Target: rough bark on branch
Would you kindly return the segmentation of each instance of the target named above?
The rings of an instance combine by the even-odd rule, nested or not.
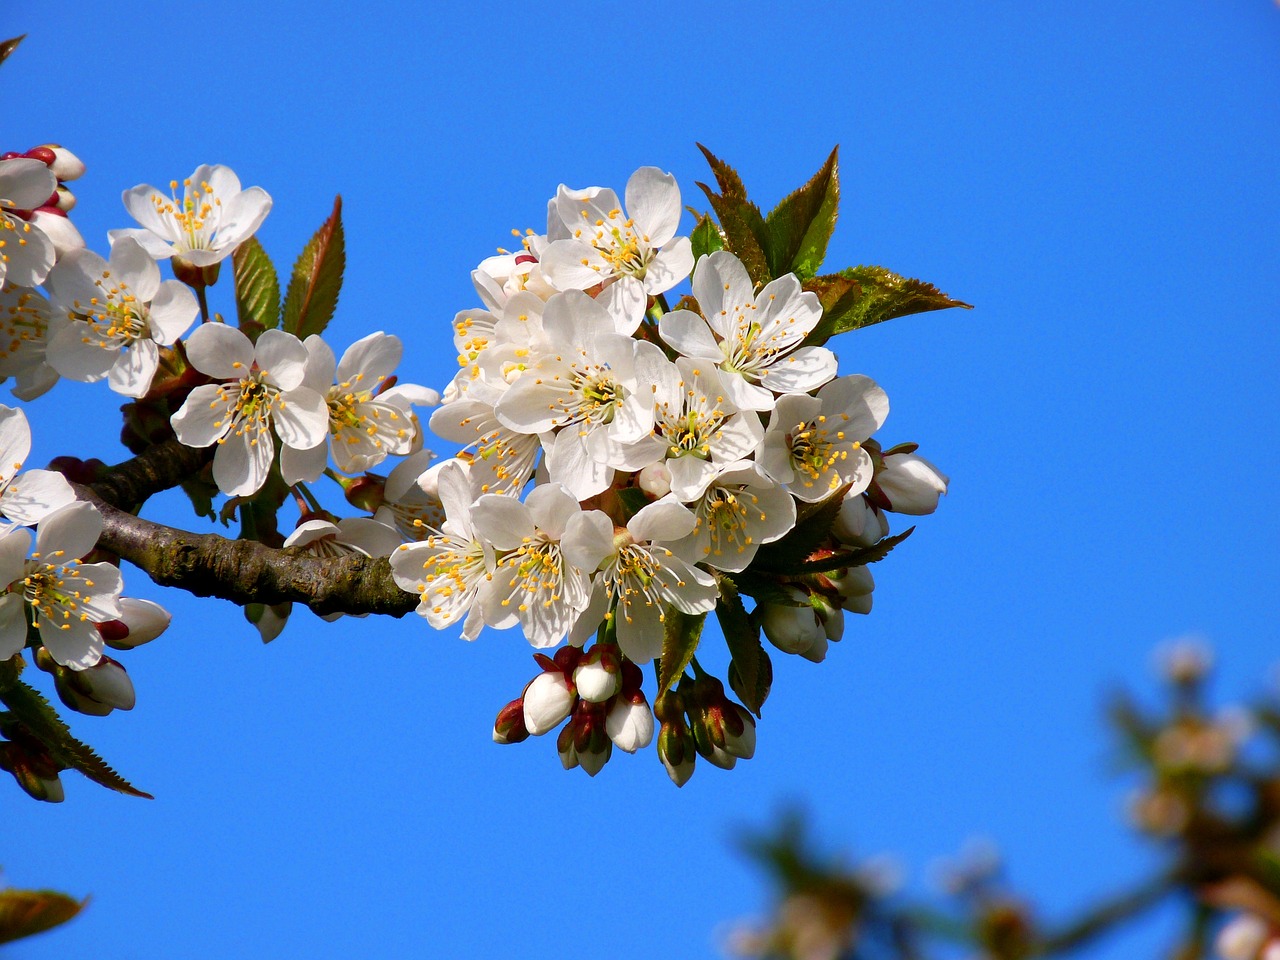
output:
[[[192,449],[171,439],[147,449],[142,454],[107,469],[91,486],[75,485],[78,497],[94,504],[103,516],[104,528],[98,545],[139,567],[158,584],[177,587],[199,596],[214,596],[243,605],[252,602],[275,604],[290,601],[307,605],[317,613],[382,614],[400,617],[416,608],[417,598],[395,586],[387,559],[356,556],[320,559],[297,549],[275,549],[257,542],[188,532],[147,520],[128,512],[155,494],[173,487],[197,473],[212,457],[212,449]]]

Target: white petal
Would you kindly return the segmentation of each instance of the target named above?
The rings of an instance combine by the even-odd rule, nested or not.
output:
[[[598,284],[613,274],[608,262],[589,244],[578,240],[560,240],[549,244],[540,263],[543,274],[549,283],[558,290],[585,290]]]
[[[96,508],[87,502],[77,501],[60,508],[46,516],[40,524],[37,532],[36,549],[46,561],[50,561],[56,551],[62,551],[66,555],[58,559],[65,562],[81,558],[93,550],[102,531],[103,521]]]
[[[614,472],[613,467],[594,461],[576,427],[569,427],[556,434],[550,446],[545,448],[545,461],[551,480],[562,484],[580,501],[602,492],[612,483]]]
[[[186,332],[199,315],[198,303],[190,288],[176,280],[167,280],[162,282],[150,306],[149,322],[153,340],[162,345],[170,345]]]
[[[272,199],[261,187],[251,187],[234,197],[224,205],[221,219],[218,226],[217,245],[221,249],[225,248],[224,256],[230,253],[232,249],[254,234],[272,208]]]
[[[489,543],[498,550],[513,550],[535,535],[534,523],[526,506],[506,495],[488,494],[478,498],[471,508],[472,526],[478,538]]]
[[[42,205],[50,198],[57,185],[56,177],[44,162],[30,158],[14,158],[0,162],[0,196],[15,209],[32,210]]]
[[[269,432],[251,436],[248,430],[229,434],[218,447],[214,457],[213,468],[214,480],[220,491],[229,496],[249,496],[258,491],[266,481],[274,454],[274,445]]]
[[[659,322],[659,332],[662,339],[670,346],[684,356],[716,362],[723,362],[724,356],[719,343],[706,322],[702,317],[688,310],[676,310],[663,315]]]
[[[33,469],[19,475],[0,495],[0,514],[17,523],[26,524],[38,524],[52,512],[75,501],[75,493],[64,476],[57,472],[39,469]]]
[[[694,259],[690,239],[686,237],[677,237],[651,260],[646,269],[643,286],[646,294],[651,295],[666,292],[688,278],[694,267]]]
[[[124,192],[122,199],[126,210],[141,226],[144,232],[159,238],[171,244],[179,239],[176,222],[171,217],[160,214],[157,210],[156,197],[162,203],[167,204],[172,202],[170,198],[151,185],[140,185]],[[126,231],[113,231],[112,239],[114,243],[122,235],[131,235],[141,243],[150,251],[152,247],[131,228]]]
[[[581,508],[577,500],[560,484],[547,482],[536,486],[526,497],[525,504],[536,526],[552,539],[558,539],[563,536],[570,520],[581,512]]]
[[[305,376],[308,357],[308,350],[297,337],[278,329],[270,329],[263,332],[256,342],[253,357],[264,377],[283,391],[290,391],[302,384]]]
[[[46,352],[46,361],[62,376],[81,382],[96,382],[107,376],[119,358],[119,348],[99,346],[100,340],[93,336],[88,324],[77,321],[65,325],[50,339]]]
[[[615,330],[622,335],[631,336],[640,325],[644,318],[648,303],[646,284],[631,276],[622,276],[605,287],[597,299],[603,305],[613,321]]]
[[[26,415],[21,409],[0,405],[0,485],[4,484],[14,476],[28,457],[31,445],[31,431]]]
[[[696,523],[696,517],[688,508],[682,505],[674,492],[653,503],[647,505],[637,512],[627,524],[628,531],[636,541],[672,541],[681,539],[692,531]]]
[[[403,345],[398,337],[378,331],[358,340],[345,351],[336,371],[337,382],[355,381],[357,377],[363,375],[362,385],[371,390],[375,385],[393,374],[403,355]]]
[[[188,359],[201,372],[216,379],[240,379],[248,375],[255,356],[254,346],[246,335],[236,328],[223,323],[211,322],[200,326],[185,340],[185,347]]]
[[[109,373],[109,386],[115,392],[128,397],[139,398],[145,395],[148,391],[159,363],[159,353],[155,342],[148,339],[139,339],[129,349],[119,351],[116,355],[116,361]]]
[[[653,247],[661,247],[675,235],[682,213],[679,188],[673,175],[665,173],[654,166],[640,167],[629,179],[625,189],[626,213],[634,221],[638,234]]]
[[[206,384],[193,389],[180,409],[171,418],[171,424],[180,442],[189,447],[207,447],[223,436],[231,429],[232,421],[227,398],[238,395],[233,384],[228,389],[215,384]]]
[[[75,670],[87,669],[97,664],[102,656],[104,641],[94,622],[71,619],[62,622],[63,629],[45,620],[40,631],[42,643],[57,663]]]
[[[128,237],[122,237],[112,245],[110,257],[110,268],[116,282],[129,288],[132,295],[145,304],[151,302],[159,290],[161,279],[160,271],[155,261],[135,239]]]
[[[614,530],[612,522],[601,510],[583,511],[569,519],[561,543],[563,552],[572,565],[579,567],[589,573],[594,572],[605,558],[614,552]]]
[[[0,592],[24,575],[26,558],[31,546],[31,537],[29,531],[17,526],[0,526]]]
[[[329,419],[327,403],[319,394],[307,387],[299,386],[280,395],[272,416],[275,431],[285,445],[309,450],[327,439]]]
[[[22,651],[26,644],[28,630],[24,599],[18,594],[11,593],[0,596],[0,661],[7,660]]]
[[[282,478],[285,483],[291,486],[299,482],[315,482],[323,473],[328,461],[328,444],[323,442],[309,449],[300,449],[287,445],[282,446],[280,463]]]
[[[152,257],[158,259],[166,259],[173,256],[174,251],[171,245],[151,231],[139,228],[122,228],[108,231],[109,240],[114,244],[125,238],[133,239]]]
[[[802,347],[776,361],[766,370],[761,378],[761,385],[777,393],[808,393],[833,378],[837,371],[837,359],[831,351],[824,347]]]

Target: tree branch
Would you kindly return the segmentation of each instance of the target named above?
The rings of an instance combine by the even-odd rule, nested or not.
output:
[[[298,549],[274,549],[258,542],[188,532],[140,518],[130,512],[155,494],[171,488],[195,475],[210,462],[215,448],[190,448],[171,438],[126,461],[107,468],[91,486],[74,484],[78,497],[94,504],[103,516],[104,527],[98,546],[136,565],[160,585],[177,587],[199,596],[214,596],[243,605],[252,602],[275,604],[290,601],[305,604],[317,613],[382,614],[400,617],[416,608],[417,597],[401,590],[393,581],[388,560],[357,556],[321,559]]]

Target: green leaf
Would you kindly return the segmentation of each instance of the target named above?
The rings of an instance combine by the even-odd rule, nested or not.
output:
[[[294,265],[283,308],[282,329],[303,339],[310,335],[323,332],[336,310],[345,266],[345,242],[341,216],[341,197],[337,196],[332,213],[311,239]]]
[[[276,270],[269,257],[256,237],[251,237],[235,249],[232,257],[234,270],[235,295],[239,327],[253,342],[264,330],[277,327],[280,322],[280,286]]]
[[[19,680],[14,679],[6,683],[5,678],[0,677],[0,699],[35,738],[41,741],[53,759],[60,765],[78,770],[94,782],[122,793],[152,800],[151,795],[139,790],[118,774],[88,746],[76,739],[51,705],[39,692]]]
[[[628,487],[617,490],[617,494],[622,506],[625,518],[628,521],[643,508],[653,502],[651,498],[644,491],[637,487]]]
[[[666,613],[664,637],[660,667],[658,696],[662,695],[678,681],[691,661],[698,646],[706,614],[688,615],[668,606]]]
[[[718,216],[725,246],[741,260],[754,283],[767,283],[772,277],[764,248],[769,232],[759,208],[748,200],[745,188],[737,172],[727,164],[715,157],[706,147],[698,144],[711,167],[721,191],[717,194],[706,184],[698,183]]]
[[[781,201],[766,217],[765,222],[768,229],[767,256],[774,278],[794,271],[802,280],[814,277],[825,258],[827,246],[835,226],[839,199],[837,164],[838,146],[831,153],[822,167],[808,182]]]
[[[842,569],[862,566],[882,560],[898,545],[907,539],[916,530],[914,525],[899,534],[884,538],[872,546],[851,551],[841,552],[820,560],[802,563],[786,574],[793,576],[822,573]]]
[[[88,900],[80,901],[58,892],[46,890],[33,891],[12,889],[0,890],[0,944],[6,943],[41,933],[67,922],[78,914],[87,905]]]
[[[817,293],[824,310],[823,318],[805,341],[808,345],[820,345],[832,336],[907,315],[955,307],[972,309],[972,305],[951,298],[932,285],[916,279],[905,278],[882,267],[858,266],[843,270],[836,274],[817,277],[805,283],[805,289]]]
[[[24,39],[26,35],[25,34],[6,40],[0,42],[0,63],[2,63],[13,53]]]
[[[779,540],[761,547],[752,566],[762,571],[785,571],[801,566],[811,553],[829,540],[831,525],[838,513],[849,485],[845,485],[826,499],[813,503],[798,503],[796,524],[788,534]]]
[[[698,217],[696,226],[690,235],[690,239],[695,263],[702,256],[724,249],[725,241],[723,236],[709,214],[703,214]]]
[[[759,638],[759,627],[747,613],[733,581],[722,575],[719,579],[721,594],[716,607],[716,615],[731,655],[728,677],[730,686],[748,709],[758,717],[771,688],[773,674],[771,661]]]

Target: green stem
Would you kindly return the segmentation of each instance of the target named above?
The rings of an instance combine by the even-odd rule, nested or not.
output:
[[[299,482],[293,486],[294,494],[302,497],[310,507],[311,512],[320,513],[325,513],[324,508],[308,488],[305,483]]]
[[[206,288],[202,285],[194,288],[197,298],[202,318],[202,322],[207,322],[211,319],[207,301]]]

